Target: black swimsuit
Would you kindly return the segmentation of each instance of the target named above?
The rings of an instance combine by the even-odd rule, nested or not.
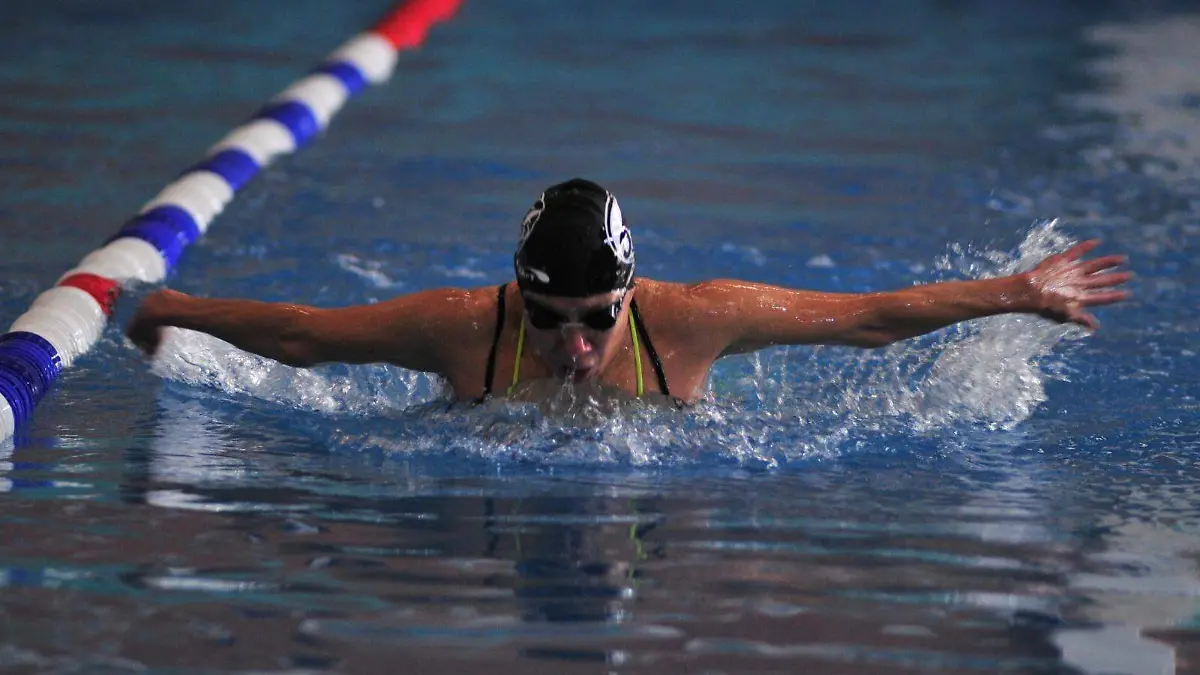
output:
[[[493,340],[486,367],[484,387],[480,401],[484,400],[492,393],[495,367],[499,343],[502,333],[506,309],[505,293],[507,284],[498,287],[498,301],[497,320]],[[645,345],[651,360],[661,392],[665,396],[670,397],[670,392],[664,369],[660,358],[654,347],[638,308],[635,300],[631,300],[630,307],[634,325],[640,339]]]

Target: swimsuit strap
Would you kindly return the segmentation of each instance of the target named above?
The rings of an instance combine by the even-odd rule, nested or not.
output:
[[[511,396],[519,381],[519,372],[525,334],[525,324],[523,319],[520,324],[516,353],[514,363],[512,381],[511,385],[507,389],[507,394]]]
[[[486,366],[483,392],[479,400],[483,401],[491,394],[495,368],[495,363],[506,311],[505,306],[505,292],[507,284],[499,286],[498,292],[497,319],[491,348]]]
[[[662,394],[669,397],[670,393],[668,383],[661,359],[653,345],[652,341],[641,316],[635,299],[630,301],[631,319],[641,337],[641,341],[645,344],[655,371],[659,386]]]
[[[643,373],[638,335],[633,318],[631,313],[629,320],[629,326],[634,356],[637,387],[637,397],[641,398],[644,393]]]

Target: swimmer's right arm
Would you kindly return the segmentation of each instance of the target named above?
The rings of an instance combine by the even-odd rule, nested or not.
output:
[[[390,363],[407,369],[443,373],[447,344],[462,344],[456,340],[471,338],[467,333],[485,328],[464,321],[481,299],[476,292],[441,288],[402,296],[380,303],[337,308],[325,308],[242,299],[215,299],[195,297],[166,289],[147,296],[126,330],[131,341],[148,354],[155,354],[161,341],[161,329],[170,326],[207,333],[240,349],[295,367],[310,367],[324,363]]]

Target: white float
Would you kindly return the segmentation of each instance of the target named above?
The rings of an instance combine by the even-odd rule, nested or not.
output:
[[[274,102],[293,101],[306,105],[313,114],[322,130],[326,128],[334,115],[339,111],[349,97],[349,92],[340,80],[330,74],[318,73],[301,79],[286,89],[273,99]]]
[[[398,53],[395,47],[385,38],[377,34],[368,32],[356,36],[339,48],[328,57],[327,62],[346,62],[355,66],[371,84],[380,84],[390,78],[398,59]]]
[[[225,149],[236,149],[245,152],[261,167],[267,167],[277,156],[293,152],[296,148],[292,132],[284,125],[276,120],[263,118],[258,119],[238,127],[209,149],[208,156],[214,155]]]
[[[77,267],[66,273],[62,278],[75,274],[84,273],[92,274],[119,282],[136,281],[154,283],[164,280],[167,271],[166,263],[157,249],[152,245],[140,239],[129,237],[123,237],[113,241],[106,246],[93,252],[84,258]]]
[[[167,205],[176,206],[185,210],[191,215],[202,235],[212,221],[235,196],[232,187],[218,174],[202,170],[191,172],[166,186],[161,192],[143,206],[139,213],[145,213],[158,206]]]

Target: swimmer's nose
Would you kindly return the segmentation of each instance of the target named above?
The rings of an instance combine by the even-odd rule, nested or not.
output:
[[[563,332],[563,337],[564,349],[567,355],[576,360],[589,354],[594,350],[591,344],[585,337],[580,329],[574,328],[566,328]]]

